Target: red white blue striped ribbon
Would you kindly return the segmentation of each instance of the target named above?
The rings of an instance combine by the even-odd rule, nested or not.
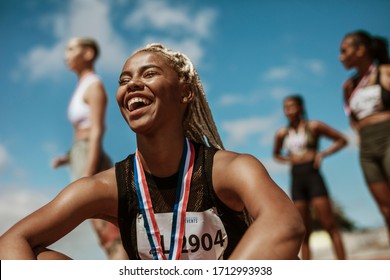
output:
[[[193,146],[186,137],[180,165],[179,175],[173,214],[169,259],[180,259],[185,228],[185,223],[186,211],[193,169],[195,154]],[[156,220],[143,168],[139,157],[139,153],[137,148],[134,163],[134,181],[140,209],[144,219],[144,223],[154,260],[163,260],[167,259],[164,253],[164,249],[161,245],[161,241],[160,232]]]

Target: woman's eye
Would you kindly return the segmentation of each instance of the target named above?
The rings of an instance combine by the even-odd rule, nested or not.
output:
[[[153,71],[149,71],[145,73],[144,76],[144,77],[148,78],[152,77],[157,73]]]
[[[128,78],[123,78],[119,79],[118,83],[120,84],[118,85],[125,85],[131,80]]]

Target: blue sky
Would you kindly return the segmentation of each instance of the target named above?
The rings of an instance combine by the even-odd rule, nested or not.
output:
[[[342,110],[341,84],[352,73],[346,71],[338,60],[339,44],[345,33],[358,29],[365,29],[374,34],[390,38],[390,0],[268,1],[202,1],[78,0],[60,1],[53,0],[31,1],[16,0],[0,2],[0,34],[2,41],[0,52],[0,233],[22,217],[52,199],[69,181],[68,169],[53,170],[50,166],[52,158],[67,151],[72,141],[72,129],[66,118],[66,109],[76,82],[76,76],[67,70],[62,59],[66,42],[71,36],[84,35],[95,37],[101,45],[102,54],[97,63],[97,71],[104,81],[109,97],[107,116],[107,130],[103,145],[114,161],[119,161],[135,150],[134,136],[120,115],[115,99],[118,77],[125,59],[136,49],[150,42],[159,42],[188,54],[197,68],[221,135],[227,149],[252,154],[261,160],[277,183],[289,194],[289,167],[275,162],[272,157],[274,131],[287,123],[282,112],[282,98],[291,93],[301,93],[305,99],[309,118],[323,121],[346,134],[350,139],[349,147],[324,160],[322,168],[332,198],[341,206],[348,217],[361,227],[379,227],[385,224],[364,183],[358,163],[358,152],[354,135]],[[87,223],[56,246],[70,250],[76,258],[102,258],[101,252],[95,245],[95,240],[85,237],[90,230]],[[330,144],[325,139],[320,145]]]

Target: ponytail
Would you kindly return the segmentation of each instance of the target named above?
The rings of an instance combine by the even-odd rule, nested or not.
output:
[[[388,42],[386,38],[378,36],[373,36],[366,31],[362,30],[358,30],[347,34],[344,38],[351,37],[355,46],[365,46],[367,49],[371,57],[379,64],[385,64],[390,63],[389,53],[388,46]]]

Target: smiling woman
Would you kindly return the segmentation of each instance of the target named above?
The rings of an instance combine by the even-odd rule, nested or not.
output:
[[[116,98],[122,115],[132,130],[136,133],[137,147],[136,151],[110,169],[89,177],[82,178],[66,187],[53,201],[16,224],[0,238],[0,259],[67,258],[62,253],[50,251],[45,248],[68,233],[86,219],[98,217],[119,225],[123,244],[129,259],[296,259],[304,233],[304,228],[301,217],[288,197],[273,181],[261,162],[252,156],[224,150],[198,75],[191,61],[185,55],[166,48],[159,44],[152,44],[133,53],[124,64],[120,77]]]

